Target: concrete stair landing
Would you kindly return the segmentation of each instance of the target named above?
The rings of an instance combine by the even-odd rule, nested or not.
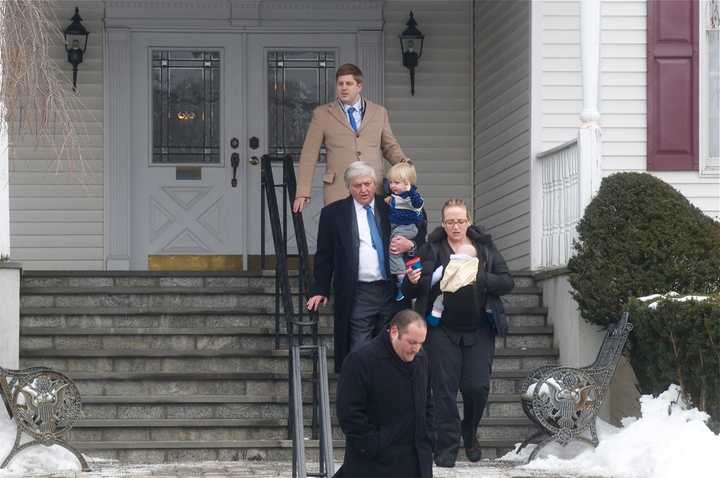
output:
[[[21,293],[21,366],[45,365],[63,371],[75,380],[83,395],[84,417],[72,431],[71,440],[83,451],[92,456],[117,459],[127,463],[153,463],[216,460],[291,460],[291,441],[287,440],[287,352],[284,341],[280,350],[274,350],[274,276],[266,274],[115,272],[24,272]],[[552,347],[552,329],[547,322],[540,292],[528,274],[516,273],[516,291],[505,298],[512,332],[505,338],[498,338],[489,405],[478,434],[485,458],[499,455],[526,437],[532,428],[519,406],[519,391],[528,371],[536,366],[555,363],[558,354]],[[321,317],[321,341],[332,345],[332,317],[327,310]],[[342,456],[343,435],[335,423],[333,429],[338,458]],[[310,459],[317,450],[317,442],[308,440]],[[310,417],[309,389],[305,391],[307,417]],[[334,402],[335,376],[331,376],[331,398]]]

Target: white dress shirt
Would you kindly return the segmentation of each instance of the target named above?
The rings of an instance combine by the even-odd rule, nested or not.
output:
[[[348,109],[353,106],[356,110],[352,113],[355,120],[357,127],[358,132],[361,128],[362,114],[362,97],[358,95],[358,99],[356,103],[352,105],[348,105],[341,103],[347,119],[348,115]],[[348,121],[349,124],[349,118]]]
[[[372,239],[368,221],[367,212],[363,205],[353,199],[356,215],[358,227],[359,247],[358,281],[363,282],[373,282],[383,279],[381,272],[377,253],[372,244]],[[374,211],[374,199],[370,204],[370,208]]]

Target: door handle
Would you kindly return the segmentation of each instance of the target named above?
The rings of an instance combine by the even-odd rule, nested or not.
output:
[[[233,169],[233,176],[231,182],[231,186],[234,188],[238,187],[237,186],[237,179],[236,177],[240,159],[239,154],[235,152],[231,154],[231,165]]]
[[[256,156],[251,156],[249,160],[248,161],[251,165],[255,165],[259,164],[259,158]]]

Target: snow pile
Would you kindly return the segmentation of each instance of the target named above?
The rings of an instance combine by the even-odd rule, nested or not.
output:
[[[672,384],[669,389],[656,398],[646,394],[640,398],[642,419],[629,418],[623,419],[623,428],[614,430],[608,425],[599,427],[600,444],[597,448],[584,451],[572,459],[564,460],[552,455],[537,459],[521,468],[526,469],[618,478],[669,478],[686,477],[701,478],[718,476],[717,461],[720,454],[720,438],[705,425],[709,415],[694,408],[688,410],[680,395],[680,388]],[[510,452],[505,459],[513,459],[514,452]]]
[[[21,452],[14,458],[6,469],[0,469],[0,477],[13,477],[26,476],[32,474],[71,470],[72,471],[80,471],[81,467],[75,456],[64,448],[54,445],[50,447],[40,446],[33,446]],[[0,464],[12,449],[16,436],[16,425],[6,414],[4,407],[0,406]],[[28,441],[28,437],[23,437],[23,443]]]
[[[690,295],[682,296],[676,292],[672,291],[665,294],[654,294],[638,298],[641,302],[650,302],[648,308],[655,310],[657,308],[658,304],[661,300],[671,300],[677,302],[685,302],[690,301],[701,302],[710,298],[708,296],[700,295]]]

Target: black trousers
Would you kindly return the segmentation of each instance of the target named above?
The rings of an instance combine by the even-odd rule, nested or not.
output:
[[[425,346],[430,358],[434,403],[436,439],[434,454],[444,461],[455,461],[460,445],[461,436],[466,447],[470,447],[487,403],[490,387],[490,378],[495,348],[495,332],[487,326],[473,332],[454,332],[441,326],[429,328]],[[463,396],[463,420],[460,419],[457,403],[458,390]]]
[[[355,303],[350,321],[350,351],[357,349],[377,335],[392,316],[395,307],[394,300],[394,289],[391,281],[378,281],[369,283],[357,282]]]

